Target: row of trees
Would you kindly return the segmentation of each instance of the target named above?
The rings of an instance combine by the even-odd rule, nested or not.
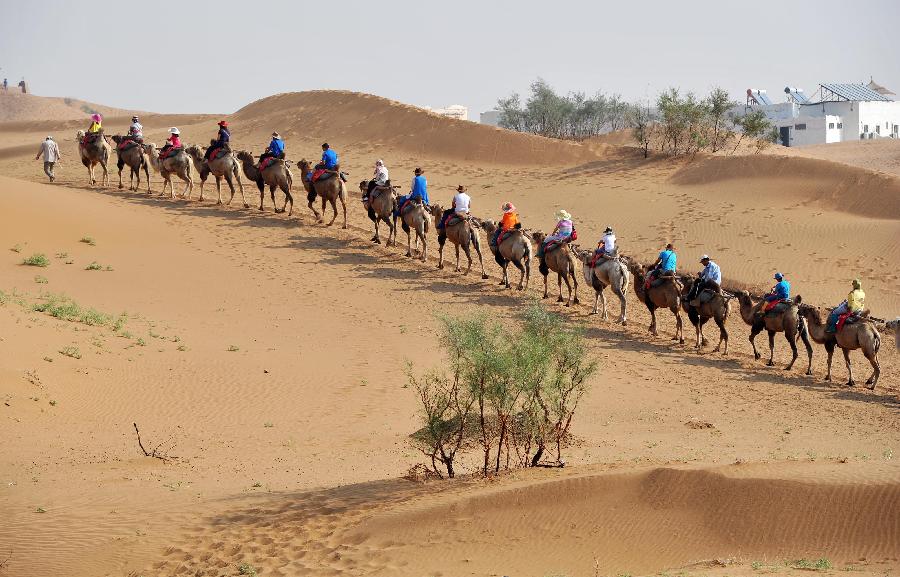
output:
[[[634,104],[629,106],[628,122],[635,140],[640,146],[647,158],[651,149],[675,156],[703,151],[714,153],[719,152],[735,153],[746,137],[751,138],[756,154],[778,139],[778,132],[762,111],[756,110],[737,114],[737,103],[731,100],[725,89],[715,88],[704,98],[699,98],[692,92],[682,94],[677,88],[670,88],[658,96],[655,109],[648,105]]]
[[[597,362],[586,358],[586,339],[582,328],[536,304],[527,309],[517,326],[510,328],[493,317],[483,314],[460,318],[442,318],[441,344],[447,355],[447,371],[433,370],[416,376],[409,366],[408,377],[421,402],[423,427],[411,436],[412,444],[430,459],[430,472],[440,476],[455,477],[458,457],[471,452],[480,453],[480,468],[484,476],[508,468],[538,466],[549,449],[555,452],[555,464],[562,464],[562,451],[567,443],[572,420],[579,403],[586,391],[586,380],[597,371]]]
[[[581,92],[564,95],[557,94],[549,84],[540,78],[531,84],[531,94],[523,104],[519,95],[515,93],[498,101],[499,125],[504,128],[554,138],[580,140],[608,132],[625,128],[628,105],[619,95],[608,95],[598,92],[592,98]]]
[[[757,153],[778,139],[777,130],[760,110],[739,114],[737,105],[723,88],[715,88],[705,97],[701,98],[691,92],[683,93],[678,88],[670,88],[658,95],[654,107],[648,103],[627,103],[619,96],[600,93],[588,98],[584,93],[557,94],[543,79],[537,79],[530,87],[531,93],[524,103],[517,93],[498,101],[499,125],[505,128],[554,138],[579,140],[629,127],[646,158],[652,150],[675,156],[703,151],[735,153],[747,137]]]

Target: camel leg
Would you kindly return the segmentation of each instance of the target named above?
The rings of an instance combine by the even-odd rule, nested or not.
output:
[[[372,239],[372,242],[379,244],[381,243],[379,233],[379,225],[381,220],[380,218],[376,218],[374,222],[375,229],[375,233]]]
[[[293,201],[291,196],[288,190],[285,190],[285,187],[279,186],[285,196],[284,202],[281,211],[282,213],[286,212],[289,200],[291,204],[291,213],[293,206]]]
[[[681,317],[680,309],[677,303],[672,309],[676,317],[676,336],[680,344],[684,344],[683,321]]]
[[[870,362],[873,368],[873,373],[866,382],[867,389],[874,390],[880,375],[880,364],[877,357],[877,349],[871,350],[864,348],[863,350],[866,357]]]
[[[148,162],[145,159],[142,163],[142,166],[145,172],[145,176],[147,181],[147,192],[149,195],[152,191],[151,190],[151,186],[149,172]]]
[[[407,241],[408,248],[407,252],[405,256],[408,257],[412,257],[411,235],[412,231],[411,230],[406,233],[407,235],[408,243]]]
[[[701,351],[703,343],[702,328],[702,324],[699,320],[695,325],[696,341],[696,349],[698,353]]]
[[[564,276],[558,272],[557,276],[558,280],[558,297],[557,302],[564,302],[562,295],[562,284]],[[569,295],[569,301],[565,301],[567,307],[572,296]],[[565,280],[566,280],[567,287],[569,286],[568,279],[566,276]]]
[[[804,344],[808,357],[808,366],[805,375],[812,375],[812,346],[810,342],[807,328],[804,319],[801,317],[798,324],[798,331],[801,339]]]
[[[343,217],[343,224],[342,229],[347,229],[347,208],[345,200],[343,194],[339,197],[339,198],[342,205]]]
[[[785,330],[785,337],[791,347],[792,353],[792,360],[784,370],[790,370],[795,362],[798,356],[798,350],[796,340],[796,334],[790,334]]]
[[[229,187],[230,191],[230,197],[228,203],[229,206],[233,200],[236,191],[234,186],[233,179],[231,173],[226,171],[224,175],[225,180]],[[219,198],[219,202],[216,204],[221,204],[221,198]]]
[[[758,351],[755,345],[755,339],[758,334],[763,330],[763,325],[759,324],[755,324],[751,326],[751,331],[749,336],[749,340],[753,349],[754,357],[757,361],[761,358],[761,354]]]
[[[655,307],[653,308],[648,307],[650,311],[651,315],[651,323],[648,329],[650,333],[654,336],[658,336],[657,325],[657,321],[655,311]]]
[[[620,317],[619,321],[623,326],[627,324],[627,301],[626,296],[624,291],[618,290],[616,293],[620,301]]]
[[[849,353],[849,349],[842,349],[842,350],[848,372],[848,379],[847,386],[852,387],[857,383],[853,380],[851,364]]]
[[[594,315],[598,314],[598,306],[601,298],[601,294],[603,294],[599,291],[595,291],[595,301],[592,310],[590,314]]]
[[[548,276],[546,273],[544,276],[544,293],[542,297],[544,299],[548,298],[549,294],[548,289]]]
[[[831,376],[832,362],[835,345],[835,343],[826,340],[825,346],[827,354],[827,370],[825,378],[826,383],[831,381]]]
[[[336,205],[337,204],[336,199],[331,199],[330,201],[333,211],[333,216],[331,220],[326,226],[332,226],[335,221],[337,217],[338,213]],[[323,215],[325,210],[325,202],[323,198]]]
[[[109,173],[106,160],[101,160],[100,164],[103,171],[102,187],[108,187],[109,183]]]
[[[421,261],[426,263],[427,257],[427,243],[425,235],[424,224],[421,229],[422,230],[417,230],[417,245],[418,243],[418,239],[421,238],[422,244],[422,250]]]
[[[480,250],[480,246],[476,244],[475,248],[479,261],[482,273],[482,279],[486,279],[489,277],[488,276],[485,271],[483,261],[482,255]]]
[[[510,287],[508,272],[509,260],[502,266],[503,272],[502,279],[500,284],[505,286],[508,290]]]
[[[769,330],[767,328],[770,350],[770,357],[767,363],[767,366],[774,366],[774,341],[775,331]]]
[[[277,207],[275,196],[276,185],[275,184],[271,184],[270,186],[269,184],[270,192],[270,196],[273,203],[273,209],[275,213],[277,213],[281,212]]]
[[[182,194],[182,198],[187,198],[185,199],[190,200],[192,194],[193,188],[193,181],[190,175],[185,176],[179,175],[180,178],[185,181],[186,185],[185,184],[185,189]]]
[[[517,288],[518,291],[524,291],[527,287],[527,264],[523,266],[521,262],[516,260],[511,262],[520,270],[520,279]]]
[[[124,162],[120,159],[117,164],[119,182],[118,187],[120,190],[125,187],[123,186],[122,173],[124,166]],[[130,184],[131,186],[131,181]]]
[[[461,269],[460,268],[460,248],[458,244],[454,244],[456,261],[455,270],[455,272],[459,273]]]
[[[443,261],[443,251],[446,243],[440,243],[439,241],[439,261],[436,268],[438,269],[442,269],[444,268]]]
[[[728,333],[726,328],[724,319],[718,318],[714,318],[714,321],[718,327],[720,331],[720,340],[717,346],[714,350],[714,352],[718,352],[724,342],[724,350],[723,354],[727,356],[728,340]]]

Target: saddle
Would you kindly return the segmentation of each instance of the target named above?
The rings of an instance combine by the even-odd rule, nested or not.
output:
[[[379,197],[384,193],[389,193],[392,191],[392,187],[389,185],[383,185],[379,186],[375,186],[372,191],[369,195],[369,201],[373,200]]]
[[[103,138],[103,132],[97,132],[95,133],[86,133],[83,138],[82,142],[82,146],[87,146],[88,144],[92,144]]]
[[[164,160],[173,157],[179,153],[184,151],[184,147],[174,147],[160,152],[160,160]]]
[[[601,261],[614,260],[618,260],[618,254],[617,249],[611,253],[601,252],[595,251],[589,263],[590,268],[594,268],[599,265]]]
[[[853,325],[859,322],[867,320],[869,310],[865,310],[860,312],[849,312],[841,314],[838,319],[836,327],[839,332],[845,325]]]
[[[767,315],[776,315],[785,312],[793,306],[793,301],[790,299],[782,299],[767,303],[763,308],[763,312]]]
[[[262,171],[274,164],[279,160],[275,157],[268,157],[259,162],[258,167],[257,166],[258,171]]]
[[[318,169],[313,171],[309,180],[313,183],[326,180],[333,177],[338,173],[325,169]]]
[[[645,281],[644,286],[645,290],[649,290],[651,288],[655,288],[660,286],[666,282],[671,281],[677,285],[676,278],[673,274],[660,274],[659,276],[653,277],[650,275],[648,275]]]
[[[124,152],[139,145],[140,143],[136,141],[131,139],[130,137],[127,137],[118,143],[117,148],[120,152]]]
[[[411,199],[407,199],[400,208],[399,212],[400,216],[404,216],[413,210],[416,206],[422,206],[422,202],[421,198],[417,198]]]
[[[454,226],[468,219],[460,216],[456,212],[447,217],[444,223],[444,228]]]
[[[496,246],[500,245],[507,239],[513,235],[516,229],[511,229],[513,230],[504,231],[497,237]]]
[[[209,152],[208,159],[211,161],[224,156],[231,151],[225,147],[218,146],[213,148],[211,152]]]

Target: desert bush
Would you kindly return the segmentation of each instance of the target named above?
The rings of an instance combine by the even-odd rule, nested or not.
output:
[[[36,253],[23,260],[23,264],[28,266],[45,267],[49,266],[50,262],[48,258],[42,253]]]
[[[596,361],[588,360],[583,328],[537,305],[531,305],[513,327],[506,326],[496,318],[481,314],[461,318],[441,317],[441,345],[447,356],[448,375],[436,370],[429,371],[418,377],[409,368],[407,377],[419,396],[423,427],[411,436],[412,444],[431,459],[433,471],[438,472],[439,462],[451,477],[455,475],[453,465],[460,452],[478,448],[481,452],[481,470],[484,475],[506,468],[537,466],[549,445],[556,448],[556,463],[562,464],[562,453],[577,406],[586,391],[586,381],[597,369]]]

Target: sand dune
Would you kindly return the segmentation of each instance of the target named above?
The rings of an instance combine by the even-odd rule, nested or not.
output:
[[[833,383],[823,383],[824,353],[815,346],[812,377],[783,371],[788,347],[779,339],[772,369],[752,358],[744,323],[732,314],[728,358],[671,343],[674,321],[668,312],[660,317],[660,338],[647,336],[647,309],[630,294],[628,327],[618,327],[587,315],[590,292],[581,287],[582,304],[564,311],[572,322],[584,322],[600,368],[572,426],[576,441],[564,470],[523,471],[491,481],[417,484],[395,479],[423,458],[408,447],[407,436],[419,427],[416,400],[401,370],[408,358],[420,369],[440,364],[434,313],[465,315],[477,311],[508,317],[541,292],[537,272],[526,295],[501,289],[490,256],[486,281],[403,258],[401,249],[370,244],[371,226],[353,195],[348,231],[317,225],[299,199],[292,217],[253,210],[159,197],[159,176],[153,175],[154,195],[87,187],[74,143],[66,136],[57,185],[37,184],[41,164],[32,159],[42,132],[67,124],[40,120],[0,133],[0,209],[8,218],[0,233],[0,356],[1,510],[10,512],[0,527],[0,562],[11,549],[8,571],[26,575],[235,575],[241,562],[252,564],[264,575],[591,574],[595,557],[603,560],[602,575],[683,567],[724,556],[739,558],[728,574],[751,574],[753,560],[784,568],[794,556],[852,563],[864,575],[896,571],[900,356],[892,347],[881,348],[882,378],[875,392],[842,387],[847,372],[838,360]],[[323,94],[281,96],[297,107],[232,115],[236,147],[260,149],[272,128],[289,127],[289,156],[314,155],[323,137],[336,146],[352,175],[367,175],[375,157],[384,157],[402,185],[417,164],[426,166],[433,199],[446,202],[459,182],[469,185],[475,214],[494,216],[502,200],[513,199],[529,227],[547,229],[558,206],[574,212],[585,244],[612,222],[627,253],[650,259],[668,237],[677,241],[687,271],[699,252],[715,252],[729,278],[768,284],[773,266],[787,271],[807,301],[828,305],[844,295],[847,276],[862,271],[873,309],[886,316],[900,304],[896,273],[900,251],[897,219],[827,206],[828,179],[844,184],[844,168],[827,162],[826,178],[790,181],[790,165],[749,163],[730,179],[716,159],[691,162],[658,158],[645,161],[628,148],[599,144],[588,154],[571,144],[539,143],[560,160],[553,166],[483,159],[463,162],[466,149],[480,150],[482,129],[468,125],[459,143],[439,136],[457,123],[372,98],[335,95],[334,106],[361,116],[336,127],[337,137],[304,129],[298,114],[329,104]],[[125,320],[121,328],[66,321],[33,310],[50,292]],[[150,116],[147,137],[158,140],[175,123],[192,143],[213,136],[215,115]],[[361,117],[366,110],[397,122],[415,113],[421,136],[369,142]],[[132,427],[135,421],[148,441],[174,440],[177,460],[167,463],[140,455]],[[507,150],[530,155],[533,138],[506,133]],[[25,256],[47,254],[47,268],[22,266]],[[853,364],[863,379],[871,369],[857,352]],[[780,178],[761,178],[754,168],[783,172]],[[474,471],[476,456],[461,460],[460,471]],[[309,123],[327,133],[325,121],[313,115]],[[108,128],[122,131],[128,119],[118,118]]]
[[[129,116],[137,111],[126,110],[100,105],[71,98],[49,97],[39,96],[32,94],[23,94],[10,87],[9,93],[0,91],[0,122],[12,122],[49,120],[53,121],[79,119],[88,117],[92,112],[98,112],[105,116]]]

